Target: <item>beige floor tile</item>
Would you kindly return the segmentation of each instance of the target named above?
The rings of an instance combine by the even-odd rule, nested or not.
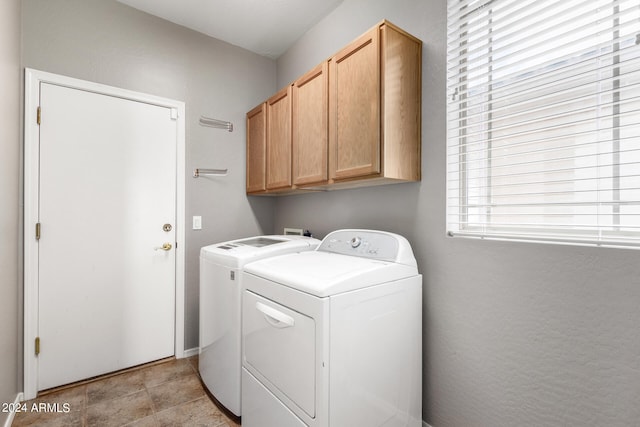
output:
[[[153,402],[156,411],[159,411],[206,396],[205,392],[198,378],[195,373],[157,386],[148,388],[149,394]]]
[[[179,405],[157,413],[156,416],[161,427],[178,426],[209,427],[224,427],[228,420],[217,408],[207,396]]]
[[[151,415],[146,417],[145,417],[135,421],[129,424],[127,424],[123,427],[159,427],[160,425],[155,415]]]
[[[30,426],[43,427],[89,427],[94,426],[105,427],[114,426],[137,427],[183,426],[194,427],[239,427],[240,425],[220,411],[205,392],[198,375],[198,355],[186,359],[172,360],[55,392],[48,393],[25,403],[29,409],[36,403],[50,404],[49,408],[57,408],[52,404],[59,404],[58,408],[63,408],[67,403],[70,413],[36,412],[17,413],[12,427]]]
[[[186,359],[177,359],[168,362],[148,367],[142,370],[144,385],[148,388],[152,387],[171,381],[190,375],[195,374],[191,363]]]
[[[197,355],[193,356],[192,356],[186,359],[187,360],[190,362],[196,372],[199,372],[199,356]]]
[[[87,426],[111,427],[122,426],[144,418],[153,414],[153,409],[151,400],[146,390],[143,390],[136,393],[101,402],[94,405],[89,405],[87,409]]]
[[[46,412],[31,412],[18,413],[14,419],[11,427],[33,426],[42,427],[82,427],[84,424],[84,411],[79,411],[66,413]]]
[[[49,393],[34,399],[24,402],[22,407],[26,411],[17,413],[12,426],[31,425],[45,425],[50,426],[63,425],[82,425],[82,421],[85,414],[86,406],[86,386],[79,386],[71,388]]]
[[[87,405],[93,405],[100,402],[128,395],[145,389],[144,380],[144,376],[142,370],[137,370],[131,372],[123,373],[87,384]]]
[[[41,402],[51,404],[59,404],[61,405],[68,404],[70,411],[83,411],[86,407],[87,396],[86,389],[87,391],[86,385],[79,385],[79,386],[68,388],[53,392],[47,393],[35,399],[34,402],[39,403]]]

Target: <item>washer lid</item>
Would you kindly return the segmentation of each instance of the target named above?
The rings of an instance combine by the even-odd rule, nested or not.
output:
[[[201,248],[200,255],[200,259],[213,261],[231,267],[239,267],[247,262],[281,254],[294,252],[311,250],[318,246],[320,241],[316,239],[302,236],[280,235],[265,235],[229,241],[207,246]]]
[[[418,269],[414,266],[373,259],[316,250],[278,256],[250,263],[245,268],[244,272],[320,297],[324,297],[418,275]]]

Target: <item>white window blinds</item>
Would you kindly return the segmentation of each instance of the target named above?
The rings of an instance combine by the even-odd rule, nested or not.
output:
[[[635,0],[448,0],[447,139],[447,223],[449,234],[454,235],[623,246],[640,246],[640,2]]]

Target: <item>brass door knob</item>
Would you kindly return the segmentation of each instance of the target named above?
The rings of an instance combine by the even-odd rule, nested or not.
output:
[[[164,243],[161,247],[156,247],[155,250],[161,250],[168,251],[172,249],[172,245],[171,244],[167,242],[168,243]]]

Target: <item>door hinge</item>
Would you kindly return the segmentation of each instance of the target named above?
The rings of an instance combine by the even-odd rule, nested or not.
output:
[[[36,356],[39,355],[40,351],[40,339],[41,338],[37,337],[35,339],[35,354]]]
[[[35,236],[36,240],[39,240],[41,236],[41,223],[37,222],[35,228]]]
[[[37,124],[40,125],[41,123],[41,108],[39,105],[37,108]]]

